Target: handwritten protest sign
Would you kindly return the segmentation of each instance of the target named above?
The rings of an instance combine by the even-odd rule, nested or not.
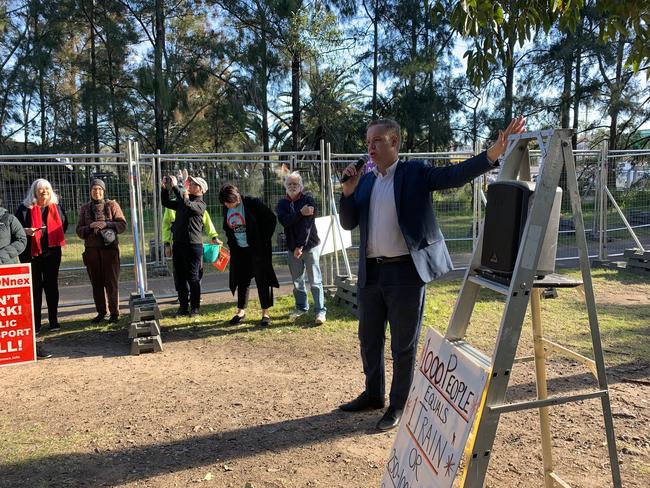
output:
[[[317,217],[315,223],[318,235],[321,241],[320,248],[320,255],[324,255],[332,253],[336,250],[340,251],[344,248],[348,248],[352,245],[351,232],[341,228],[338,220],[338,216],[329,216]]]
[[[29,264],[17,264],[15,265],[0,265],[0,366],[10,365],[27,362],[32,362],[36,360],[36,348],[34,330],[32,299],[32,290],[31,269]]]
[[[486,368],[443,337],[437,331],[428,328],[424,348],[416,371],[402,419],[384,471],[381,488],[410,488],[417,487],[436,488],[451,487],[478,409],[481,404],[489,373]]]

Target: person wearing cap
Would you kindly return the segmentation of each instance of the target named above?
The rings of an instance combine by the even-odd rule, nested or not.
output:
[[[193,176],[189,177],[189,185],[186,189],[183,181],[179,182],[176,177],[170,176],[163,179],[161,187],[161,200],[163,207],[176,211],[174,224],[172,229],[173,239],[172,253],[174,270],[174,281],[178,296],[179,308],[176,314],[180,316],[190,315],[195,316],[199,314],[201,294],[200,281],[200,274],[203,252],[202,235],[204,214],[207,208],[202,196],[208,191],[208,185],[204,178]],[[174,194],[175,199],[170,198],[170,191]]]
[[[161,231],[165,257],[168,258],[168,267],[173,277],[175,274],[172,256],[172,245],[173,241],[172,230],[176,217],[176,211],[169,208],[165,208],[163,214]],[[206,207],[203,217],[203,234],[207,236],[213,244],[223,244],[218,238],[218,234],[208,211]],[[187,178],[184,186],[189,189],[189,178]],[[202,278],[203,272],[203,265],[201,268],[199,276]],[[169,198],[175,198],[173,194]]]
[[[90,201],[82,205],[77,221],[76,232],[79,237],[84,240],[84,250],[82,258],[90,279],[97,316],[90,321],[94,323],[100,323],[106,318],[107,310],[110,314],[109,323],[117,323],[119,319],[119,295],[118,286],[120,270],[120,263],[119,246],[117,236],[125,231],[127,225],[124,215],[120,206],[116,201],[105,198],[106,186],[102,179],[93,179],[90,184]]]

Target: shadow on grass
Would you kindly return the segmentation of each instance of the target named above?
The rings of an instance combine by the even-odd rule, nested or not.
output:
[[[202,314],[196,317],[175,317],[175,306],[162,309],[161,332],[163,344],[201,339],[233,336],[248,337],[252,334],[261,334],[281,330],[293,330],[317,328],[313,321],[315,315],[307,314],[294,322],[288,317],[293,308],[280,306],[271,310],[271,325],[267,327],[260,327],[261,312],[258,308],[249,310],[246,317],[240,324],[230,326],[229,322],[236,309],[233,303],[208,304],[201,308]],[[128,337],[129,315],[122,315],[118,324],[90,324],[89,319],[61,322],[62,331],[51,333],[45,325],[41,336],[46,349],[56,357],[77,358],[99,356],[108,358],[130,355],[130,342]],[[356,320],[343,308],[329,304],[328,317],[334,321],[348,321],[355,326]]]
[[[222,464],[269,453],[276,453],[292,449],[317,445],[326,441],[375,432],[373,428],[378,414],[345,414],[339,410],[313,416],[242,428],[225,432],[149,445],[142,445],[104,452],[54,454],[25,462],[0,465],[0,487],[28,486],[33,487],[82,487],[115,486],[139,480],[146,480],[168,473],[218,464]]]

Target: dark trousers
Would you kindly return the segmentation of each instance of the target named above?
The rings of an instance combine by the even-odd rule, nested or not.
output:
[[[58,280],[58,275],[61,262],[62,252],[60,247],[48,248],[42,255],[31,258],[31,268],[33,287],[33,300],[35,328],[38,333],[41,327],[42,312],[41,314],[43,291],[45,294],[48,311],[48,318],[50,326],[54,326],[58,324],[57,316],[59,299]]]
[[[92,248],[86,248],[82,256],[83,261],[86,267],[92,285],[93,298],[98,315],[106,315],[108,306],[108,310],[111,315],[119,315],[119,291],[118,287],[120,270],[120,261],[119,250],[116,245],[115,247]]]
[[[367,276],[366,285],[358,290],[359,320],[359,335],[361,355],[366,382],[366,390],[369,396],[383,399],[385,394],[385,379],[384,356],[386,322],[390,323],[391,341],[391,349],[393,364],[393,376],[389,398],[390,404],[396,408],[404,408],[412,381],[418,340],[420,332],[425,299],[425,284],[420,278],[411,260],[379,265],[375,260],[367,259],[366,264]]]
[[[255,278],[261,309],[267,309],[273,306],[273,293],[272,288],[266,280],[262,261],[256,260],[250,248],[241,248],[238,253],[237,259],[239,259],[238,263],[236,280],[237,286],[237,305],[239,309],[245,309],[248,303],[250,290],[250,283],[252,278]]]
[[[198,309],[200,305],[201,294],[200,275],[203,252],[203,245],[178,242],[173,242],[173,251],[174,277],[175,287],[178,295],[179,305],[182,310],[188,310],[188,305],[192,309]]]

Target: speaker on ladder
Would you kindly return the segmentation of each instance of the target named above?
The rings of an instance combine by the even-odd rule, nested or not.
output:
[[[496,182],[488,185],[481,260],[481,271],[507,277],[512,276],[519,250],[522,236],[534,196],[535,183],[525,181],[513,180]],[[562,196],[562,189],[557,187],[552,209],[538,264],[537,276],[542,277],[555,271],[555,263]]]

